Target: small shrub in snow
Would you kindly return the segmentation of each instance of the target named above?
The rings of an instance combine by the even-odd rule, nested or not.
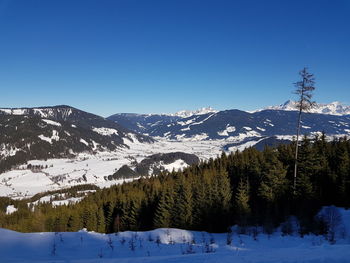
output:
[[[135,240],[134,238],[131,238],[129,242],[129,247],[131,251],[135,251],[136,247]]]
[[[323,240],[320,238],[313,238],[312,241],[312,245],[315,246],[321,246],[323,244]]]
[[[114,250],[114,247],[113,242],[110,236],[108,236],[107,244],[112,251]]]
[[[57,249],[56,242],[54,241],[52,246],[51,253],[52,256],[55,256],[56,254]]]
[[[226,240],[226,244],[230,246],[231,244],[232,246],[233,235],[232,231],[229,231],[227,234]]]
[[[238,234],[246,234],[247,232],[247,228],[244,226],[239,226],[238,229]]]
[[[139,243],[139,248],[141,248],[142,250],[143,246],[143,239],[141,238],[138,239]]]
[[[124,245],[126,241],[124,237],[120,240],[121,245]]]
[[[334,206],[328,206],[330,207],[326,207],[319,213],[318,218],[322,223],[323,221],[323,225],[325,228],[325,234],[324,232],[325,237],[331,244],[335,244],[336,242],[337,237],[341,238],[345,237],[345,231],[344,227],[342,223],[342,217],[338,209]]]
[[[136,232],[132,235],[135,240],[138,239],[138,235],[139,237],[138,232]]]
[[[282,236],[291,235],[295,234],[300,232],[300,225],[298,220],[295,216],[291,216],[287,218],[286,222],[285,222],[281,224],[281,228]]]
[[[215,239],[212,234],[210,237],[210,242],[211,246],[213,244],[215,244]]]
[[[206,243],[205,246],[205,253],[214,253],[215,251],[215,250],[212,244],[210,244]]]
[[[157,235],[156,241],[155,241],[158,247],[160,246],[161,242],[159,235],[158,237]]]
[[[238,235],[239,241],[240,246],[244,246],[244,243],[240,235]]]
[[[170,237],[168,244],[174,245],[175,243],[175,242],[171,236]]]
[[[187,238],[184,236],[182,236],[182,242],[185,243],[187,242]]]
[[[195,254],[195,251],[192,243],[190,242],[188,242],[186,246],[186,248],[184,252],[183,250],[183,254]]]
[[[272,223],[273,222],[266,222],[263,227],[263,230],[268,236],[269,239],[270,237],[273,233],[274,231],[274,227]]]
[[[192,237],[191,242],[192,245],[196,244],[196,241],[194,237]]]
[[[206,239],[205,234],[204,232],[201,233],[202,239],[202,244],[205,244],[206,243]]]
[[[255,225],[252,229],[252,236],[254,241],[257,241],[258,240],[257,236],[258,238],[258,227],[256,226]]]

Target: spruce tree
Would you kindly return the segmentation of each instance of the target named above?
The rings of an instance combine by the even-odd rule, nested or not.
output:
[[[298,165],[298,153],[299,139],[301,126],[301,122],[302,112],[307,111],[313,107],[315,103],[311,100],[312,98],[312,93],[315,89],[315,80],[314,75],[309,73],[306,67],[298,73],[302,79],[294,84],[296,88],[295,92],[298,96],[298,100],[296,106],[298,110],[297,133],[296,139],[295,154],[294,177],[293,190],[295,194],[296,192],[297,169]]]
[[[247,226],[249,217],[251,212],[251,209],[249,203],[250,197],[249,188],[249,184],[248,180],[244,181],[242,179],[239,183],[235,197],[235,201],[236,211],[238,218],[238,224],[243,227]]]
[[[262,181],[259,189],[259,193],[262,198],[268,203],[272,203],[279,199],[283,195],[287,188],[286,171],[283,166],[283,165],[278,159],[278,153],[270,148],[265,148],[264,155],[265,159],[262,165]]]
[[[170,190],[166,190],[168,191],[163,191],[160,197],[160,199],[157,206],[154,217],[154,227],[157,228],[164,228],[171,227],[172,220],[171,215],[171,211],[174,203]]]
[[[172,210],[173,216],[172,215],[174,226],[174,227],[186,229],[192,226],[192,219],[193,221],[192,214],[192,193],[190,184],[185,180],[182,177],[181,179],[177,179],[177,181],[175,191],[175,198],[176,202],[174,202],[174,206]]]

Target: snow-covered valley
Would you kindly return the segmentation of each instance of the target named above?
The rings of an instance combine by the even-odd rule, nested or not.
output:
[[[117,170],[124,165],[128,165],[132,166],[133,161],[139,162],[148,156],[159,153],[182,152],[194,154],[203,160],[216,157],[221,154],[223,145],[227,144],[227,140],[203,141],[169,141],[158,137],[156,142],[150,144],[132,143],[129,144],[130,148],[121,148],[115,151],[111,151],[99,152],[95,154],[82,153],[73,159],[64,158],[60,159],[34,160],[28,161],[28,163],[10,171],[0,174],[0,196],[7,196],[13,198],[27,198],[41,192],[55,190],[81,184],[94,184],[100,187],[106,187],[124,182],[126,180],[106,180],[106,177],[112,174]],[[164,166],[170,171],[180,169],[186,167],[178,160],[173,163]],[[36,170],[28,168],[28,164],[38,167],[44,167]]]

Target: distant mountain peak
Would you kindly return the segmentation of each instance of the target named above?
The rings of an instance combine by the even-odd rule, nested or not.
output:
[[[218,111],[209,106],[210,107],[204,107],[196,110],[190,111],[192,110],[185,110],[179,111],[175,113],[171,114],[166,114],[172,116],[185,117],[189,117],[195,115],[201,115],[209,113],[214,113],[218,112]]]
[[[316,103],[316,105],[311,109],[307,112],[314,113],[333,115],[349,115],[350,113],[350,106],[345,105],[342,103],[338,101],[333,101],[335,102],[327,103],[328,104],[320,103]],[[277,110],[294,111],[298,110],[296,106],[297,102],[292,100],[288,100],[284,103],[276,106],[270,106],[265,108],[265,110]]]

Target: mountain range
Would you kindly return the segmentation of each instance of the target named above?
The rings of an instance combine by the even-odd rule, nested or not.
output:
[[[248,112],[235,109],[218,111],[209,107],[194,111],[183,111],[173,114],[148,114],[118,113],[106,118],[65,105],[49,107],[0,109],[0,195],[19,197],[29,196],[42,191],[59,189],[78,184],[93,184],[105,187],[111,184],[141,176],[148,176],[166,170],[180,169],[203,160],[214,158],[222,152],[240,150],[252,146],[262,150],[267,145],[274,145],[280,143],[290,143],[296,130],[297,111],[293,109],[294,102],[289,101],[278,106],[252,112]],[[347,107],[335,102],[328,105],[320,104],[314,111],[302,114],[302,134],[315,135],[325,132],[328,137],[338,137],[350,135],[350,117]]]
[[[249,139],[276,136],[294,136],[296,128],[297,112],[295,108],[295,102],[289,101],[282,105],[252,112],[248,112],[239,110],[232,110],[216,111],[212,109],[208,110],[200,111],[200,114],[190,114],[183,116],[176,115],[150,114],[138,114],[122,113],[113,115],[107,118],[127,128],[136,132],[151,136],[155,138],[160,137],[172,140],[228,140],[236,142],[243,142]],[[338,104],[332,103],[327,106],[323,104],[318,105],[313,111],[304,113],[302,119],[302,134],[313,134],[323,132],[329,135],[340,135],[349,133],[350,107],[342,106],[341,108]]]
[[[328,104],[325,104],[317,103],[307,112],[312,113],[326,114],[333,115],[349,115],[350,113],[350,106],[346,106],[340,102],[336,101]],[[297,110],[296,106],[297,102],[295,101],[289,100],[284,103],[277,106],[271,106],[264,109],[278,110],[293,111]]]

